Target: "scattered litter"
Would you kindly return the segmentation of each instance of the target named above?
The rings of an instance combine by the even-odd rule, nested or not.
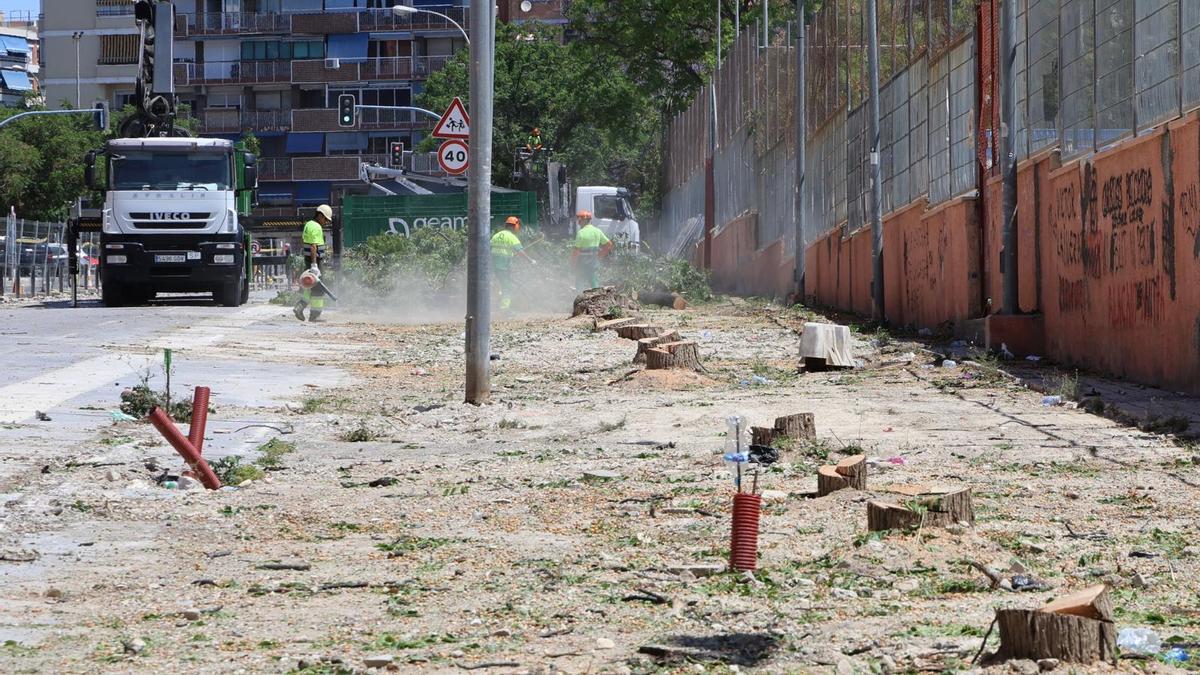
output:
[[[1162,644],[1161,638],[1154,630],[1146,628],[1125,628],[1120,630],[1117,639],[1117,645],[1123,654],[1150,656],[1157,654],[1161,650]]]
[[[1163,661],[1171,663],[1178,663],[1190,660],[1190,655],[1186,650],[1180,647],[1173,647],[1166,651],[1162,656]]]
[[[118,410],[116,411],[110,411],[109,416],[113,422],[132,422],[138,420],[133,416]]]
[[[959,364],[955,361],[950,359],[946,359],[942,361],[941,367],[946,368],[954,368]]]
[[[760,386],[769,384],[772,381],[760,375],[753,375],[750,379],[750,383],[754,385]]]
[[[933,336],[933,331],[928,328],[920,328],[917,332],[918,335],[924,337]]]
[[[712,335],[710,330],[703,330],[700,335],[701,339],[707,340],[711,338]]]
[[[883,432],[892,432],[894,431],[893,427],[890,427],[890,426],[883,429]]]
[[[257,569],[266,570],[281,570],[304,571],[311,569],[311,563],[301,560],[295,560],[293,561],[275,561],[263,563],[256,566]]]
[[[46,413],[42,411],[38,410],[39,411],[35,411],[35,416],[38,421],[51,421],[51,417]]]
[[[1014,358],[1014,354],[1008,349],[1006,343],[1002,343],[1000,349],[1000,356],[1005,359],[1010,359]]]
[[[410,374],[414,376],[427,376],[428,372],[422,368],[414,368]]]
[[[1042,357],[1036,355],[1032,355],[1032,354],[1025,357],[1027,361],[1035,362],[1035,363],[1040,361]]]
[[[1062,397],[1057,395],[1050,396],[1044,396],[1041,400],[1041,405],[1044,407],[1049,407],[1058,406],[1062,404]]]
[[[1027,575],[1017,574],[1012,577],[1010,583],[1013,591],[1038,591],[1049,590],[1051,587],[1044,582]]]
[[[886,459],[885,461],[890,464],[897,465],[907,465],[907,460],[902,456],[894,456]]]
[[[414,406],[413,409],[415,412],[422,413],[437,409],[444,407],[445,404],[435,403],[433,404],[425,404]]]

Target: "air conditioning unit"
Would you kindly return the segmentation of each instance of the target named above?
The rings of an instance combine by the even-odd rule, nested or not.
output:
[[[340,69],[340,58],[325,58],[325,69]]]

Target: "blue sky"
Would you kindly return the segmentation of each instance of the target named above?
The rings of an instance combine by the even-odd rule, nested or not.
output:
[[[4,10],[6,14],[11,10],[24,11],[38,11],[40,8],[40,0],[3,0],[0,4],[0,10]]]

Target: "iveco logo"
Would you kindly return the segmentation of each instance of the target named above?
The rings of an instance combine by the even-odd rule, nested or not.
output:
[[[151,212],[150,215],[152,220],[187,220],[191,219],[191,214],[187,212]]]

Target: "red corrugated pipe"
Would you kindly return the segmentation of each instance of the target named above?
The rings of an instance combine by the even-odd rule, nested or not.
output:
[[[182,434],[162,409],[155,407],[151,411],[148,417],[151,423],[178,452],[188,465],[190,470],[195,472],[203,485],[210,490],[215,490],[221,487],[220,481],[204,459],[199,454],[188,439]]]
[[[210,388],[197,385],[194,392],[192,418],[189,430],[188,439],[198,455],[202,455],[202,449],[204,438],[210,394]]]
[[[748,493],[736,493],[734,497],[732,520],[730,567],[736,571],[755,571],[757,567],[757,550],[761,503],[761,495]]]

